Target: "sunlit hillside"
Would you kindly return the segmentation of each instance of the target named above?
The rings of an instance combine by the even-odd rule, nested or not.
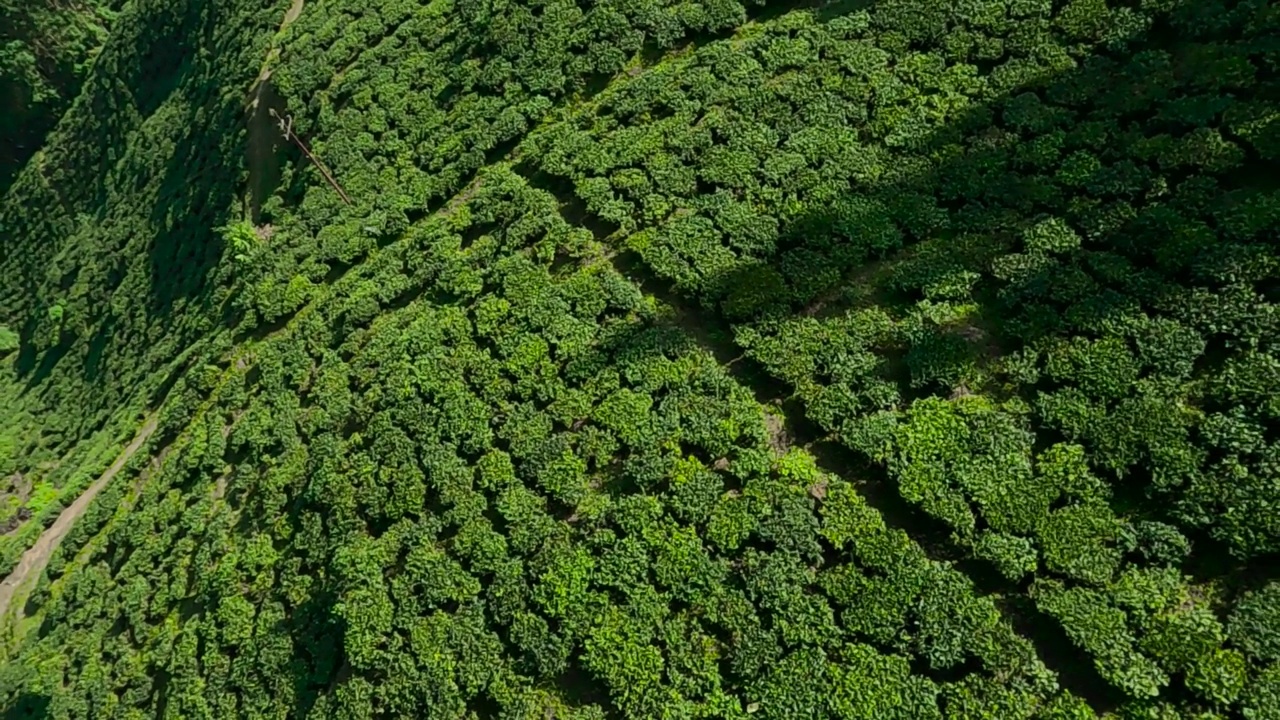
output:
[[[1280,720],[1280,5],[1262,0],[860,0],[742,4],[737,0],[139,0],[0,3],[0,15],[42,18],[13,37],[0,28],[0,78],[43,78],[59,89],[0,157],[0,338],[0,718],[830,719],[903,720]],[[32,47],[74,71],[64,78],[28,61]]]

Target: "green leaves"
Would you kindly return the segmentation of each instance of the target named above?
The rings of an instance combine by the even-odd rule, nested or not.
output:
[[[1249,592],[1241,599],[1229,618],[1228,629],[1232,641],[1255,661],[1261,663],[1280,660],[1280,582],[1273,581],[1258,589]]]
[[[1245,691],[1242,703],[1243,707],[1243,716],[1248,720],[1274,720],[1280,707],[1280,664],[1274,663],[1263,668],[1261,672],[1253,679]]]
[[[1080,248],[1081,238],[1062,218],[1048,218],[1037,223],[1027,230],[1023,236],[1024,247],[1031,253],[1042,254],[1065,254]]]
[[[1033,596],[1039,608],[1058,619],[1072,641],[1092,655],[1099,672],[1108,681],[1136,697],[1155,697],[1170,680],[1153,662],[1137,651],[1132,634],[1127,627],[1124,613],[1110,604],[1102,593],[1084,588],[1068,588],[1055,581],[1040,581],[1033,588]]]
[[[237,262],[246,262],[250,260],[253,251],[260,243],[258,234],[250,223],[241,221],[217,229],[233,258]]]
[[[1102,504],[1077,504],[1053,511],[1040,523],[1039,532],[1045,563],[1048,569],[1091,584],[1099,585],[1108,582],[1119,567],[1122,553],[1112,545],[1119,535],[1120,524],[1107,506]]]
[[[975,556],[992,562],[1005,578],[1017,582],[1029,573],[1034,573],[1038,567],[1038,554],[1034,544],[1029,538],[997,532],[985,532],[978,535],[973,548]]]
[[[640,446],[649,431],[649,415],[653,400],[646,395],[626,388],[621,388],[602,401],[595,411],[595,416],[600,423],[617,434],[620,439],[634,446]]]
[[[1086,394],[1102,399],[1117,399],[1127,394],[1138,378],[1139,366],[1122,340],[1114,338],[1093,342],[1077,337],[1050,350],[1046,363],[1046,369],[1051,378],[1079,387]]]
[[[13,647],[26,676],[1,667],[0,711],[33,693],[57,716],[177,714],[188,716],[692,718],[1087,718],[1095,712],[1038,659],[1051,650],[1014,632],[1022,587],[1126,702],[1121,714],[1269,717],[1276,684],[1270,585],[1235,599],[1236,577],[1192,583],[1180,568],[1214,562],[1209,536],[1243,562],[1277,549],[1275,235],[1280,207],[1265,180],[1275,141],[1266,3],[934,2],[755,10],[730,2],[373,3],[314,0],[272,43],[271,81],[307,141],[354,197],[347,208],[304,166],[282,163],[278,189],[250,190],[249,220],[235,222],[243,99],[279,18],[238,0],[207,14],[134,2],[51,141],[1,202],[0,313],[33,347],[0,336],[0,387],[4,464],[19,472],[7,519],[89,481],[96,434],[119,436],[118,409],[163,401],[168,447],[154,467],[110,488],[42,582],[29,632]],[[987,560],[1006,581],[975,589],[972,558]],[[11,536],[10,556],[37,534],[32,523]],[[203,368],[161,399],[181,367]]]
[[[1188,669],[1186,680],[1188,688],[1201,697],[1220,707],[1230,706],[1237,698],[1247,682],[1247,673],[1245,657],[1239,652],[1234,650],[1218,650],[1201,658]]]
[[[19,348],[20,343],[20,339],[18,334],[6,326],[0,325],[0,355],[4,355],[10,353]]]

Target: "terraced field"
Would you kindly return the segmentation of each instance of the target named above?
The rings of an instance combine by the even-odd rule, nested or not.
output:
[[[0,202],[0,320],[18,339],[0,354],[0,474],[42,484],[2,505],[18,522],[6,553],[57,546],[4,635],[0,706],[15,717],[127,717],[1276,719],[1280,701],[1280,520],[1280,354],[1279,11],[1266,2],[1121,2],[1117,0],[827,3],[370,1],[181,3],[129,0],[76,100]],[[159,418],[135,459],[89,485],[149,409]],[[85,515],[69,529],[26,506],[53,497]]]

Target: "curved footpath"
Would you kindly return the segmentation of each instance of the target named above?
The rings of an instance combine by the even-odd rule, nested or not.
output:
[[[63,510],[55,521],[23,555],[14,569],[0,584],[0,626],[4,623],[11,603],[18,589],[24,585],[29,578],[38,578],[46,566],[52,553],[99,492],[111,481],[156,429],[157,421],[154,414],[143,426],[110,467],[69,506]]]
[[[154,414],[142,427],[131,442],[107,470],[70,505],[59,516],[55,521],[23,555],[14,569],[0,584],[0,629],[5,625],[10,605],[18,591],[31,578],[38,578],[46,567],[52,553],[74,524],[83,514],[96,496],[124,466],[156,429],[157,422]],[[282,32],[300,16],[306,0],[292,0],[277,33]],[[256,98],[263,81],[269,77],[269,57],[252,94]]]

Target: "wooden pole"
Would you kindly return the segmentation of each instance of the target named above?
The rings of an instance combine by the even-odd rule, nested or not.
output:
[[[303,141],[292,132],[292,117],[281,118],[274,109],[270,109],[271,116],[277,120],[284,139],[293,141],[320,171],[326,180],[340,196],[345,203],[349,206],[353,204],[349,197],[337,182],[327,168],[319,159],[315,157]]]

